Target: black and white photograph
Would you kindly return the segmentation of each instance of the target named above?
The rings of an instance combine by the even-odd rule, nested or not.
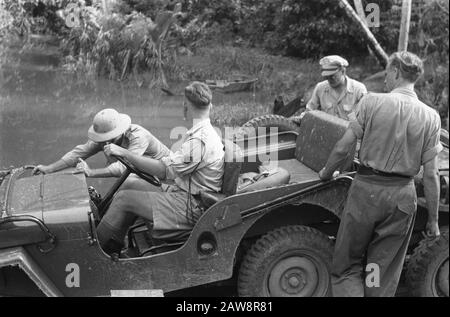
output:
[[[154,298],[149,305],[159,304],[168,313],[193,312],[200,315],[227,312],[277,313],[299,300],[281,301],[280,297],[449,297],[449,0],[0,0],[0,297],[87,297]]]

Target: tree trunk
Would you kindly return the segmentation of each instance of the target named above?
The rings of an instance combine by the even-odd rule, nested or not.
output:
[[[399,42],[398,47],[398,51],[406,51],[408,47],[409,33],[410,26],[411,12],[411,7],[412,1],[410,0],[403,0],[402,5],[402,15],[400,31]]]
[[[365,19],[365,11],[362,2],[362,0],[354,0],[354,3],[356,11],[366,25],[367,25],[367,21]]]
[[[102,0],[102,5],[104,14],[108,14],[109,12],[108,7],[107,0]]]
[[[354,4],[356,11],[364,23],[367,25],[367,22],[365,12],[363,5],[362,0],[354,0]],[[367,47],[371,56],[373,56],[375,55],[369,45],[367,45]]]
[[[361,19],[350,4],[349,4],[347,0],[339,0],[339,6],[344,9],[348,17],[350,18],[361,27],[362,34],[370,47],[373,51],[377,59],[382,66],[386,67],[388,60],[388,56],[376,39],[366,24],[366,22]]]

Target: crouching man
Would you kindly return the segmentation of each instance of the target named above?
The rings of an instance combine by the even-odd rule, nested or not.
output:
[[[108,165],[104,168],[92,169],[83,160],[103,151],[106,144],[113,144],[122,147],[137,155],[145,155],[157,159],[167,156],[170,152],[168,148],[164,145],[146,129],[136,124],[132,124],[131,119],[128,115],[119,113],[113,109],[104,109],[95,115],[92,126],[88,129],[88,141],[84,144],[79,145],[65,155],[57,161],[48,165],[37,165],[33,171],[34,174],[40,173],[47,174],[55,172],[71,167],[76,167],[88,177],[120,177],[126,168],[122,163],[116,161],[116,159],[106,155]]]

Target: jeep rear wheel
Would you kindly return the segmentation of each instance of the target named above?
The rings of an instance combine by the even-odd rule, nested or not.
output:
[[[288,226],[271,231],[257,241],[246,255],[240,269],[238,281],[238,291],[240,296],[263,297],[319,297],[328,295],[330,288],[330,270],[333,250],[333,246],[329,238],[322,233],[309,227],[301,226]]]
[[[433,241],[426,239],[421,241],[411,257],[407,267],[406,278],[409,289],[412,296],[421,297],[449,297],[449,228],[442,228],[441,237]]]

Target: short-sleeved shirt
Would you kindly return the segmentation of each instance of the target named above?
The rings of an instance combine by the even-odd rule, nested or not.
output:
[[[175,181],[176,185],[186,192],[196,195],[201,191],[208,191],[219,192],[222,188],[222,180],[224,168],[224,148],[221,139],[211,124],[209,118],[195,123],[193,127],[186,133],[181,149],[175,152],[171,152],[168,156],[161,159],[166,167],[166,179]]]
[[[119,146],[126,149],[135,154],[149,156],[155,159],[160,159],[169,155],[170,150],[146,129],[136,124],[131,124],[130,128],[124,135],[122,142]],[[72,150],[64,155],[61,159],[69,166],[75,166],[79,158],[86,159],[103,150],[101,144],[88,140],[87,143],[77,146]],[[108,164],[107,168],[113,176],[119,177],[125,171],[126,167],[115,159],[105,155]]]
[[[350,126],[358,138],[362,139],[359,156],[361,164],[383,172],[399,174],[412,177],[418,174],[421,166],[436,157],[443,148],[440,142],[440,117],[436,111],[420,101],[414,91],[406,88],[398,88],[387,94],[379,94],[371,93],[364,97],[358,105],[356,111],[357,121],[352,122]]]
[[[320,110],[346,120],[354,120],[354,110],[356,106],[361,99],[367,92],[365,85],[357,81],[346,76],[346,87],[340,95],[330,86],[327,80],[317,84],[314,90],[311,98],[306,107],[309,110]]]

